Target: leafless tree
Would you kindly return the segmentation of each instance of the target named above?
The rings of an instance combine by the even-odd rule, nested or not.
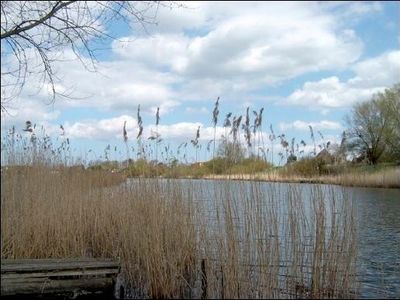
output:
[[[1,1],[1,107],[2,111],[6,110],[7,103],[20,94],[30,74],[36,74],[40,76],[38,89],[48,85],[51,100],[54,101],[57,96],[70,96],[65,92],[58,89],[56,83],[60,80],[56,75],[54,66],[56,62],[62,59],[63,50],[70,49],[76,58],[90,71],[96,71],[96,58],[99,50],[104,47],[105,42],[115,38],[111,33],[110,26],[113,21],[124,22],[128,27],[136,23],[145,29],[148,24],[156,24],[156,15],[160,6],[172,7],[177,5],[172,2],[146,1]]]

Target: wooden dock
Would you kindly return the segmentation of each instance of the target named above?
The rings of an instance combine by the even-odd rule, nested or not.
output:
[[[79,295],[84,295],[92,293],[106,293],[113,296],[117,276],[120,271],[120,265],[118,260],[112,259],[73,258],[69,259],[1,259],[1,296],[53,294],[68,295],[73,298]]]

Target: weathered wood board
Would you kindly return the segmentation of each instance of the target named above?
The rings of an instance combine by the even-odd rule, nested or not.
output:
[[[108,290],[113,290],[116,278],[120,270],[120,265],[118,260],[110,259],[74,258],[70,259],[31,259],[1,260],[1,296],[5,296],[23,294],[64,294],[62,293],[84,294],[88,292],[96,292]]]

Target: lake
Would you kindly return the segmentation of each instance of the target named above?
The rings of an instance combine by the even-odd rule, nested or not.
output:
[[[361,285],[362,296],[376,298],[382,297],[387,298],[400,298],[400,193],[400,189],[354,188],[346,188],[354,197],[358,222],[358,230],[359,278]]]
[[[290,213],[286,202],[290,194],[292,198],[301,199],[299,208],[305,216],[305,220],[312,219],[313,203],[314,195],[322,192],[328,200],[323,209],[328,212],[324,225],[328,234],[333,216],[340,213],[340,209],[345,204],[352,202],[352,206],[345,207],[345,209],[353,209],[356,217],[357,273],[357,279],[361,298],[396,298],[400,296],[400,189],[392,189],[358,188],[326,185],[295,184],[222,180],[218,181],[206,180],[171,179],[156,180],[167,196],[171,186],[179,186],[189,199],[192,199],[196,206],[196,211],[200,212],[211,230],[219,225],[214,224],[217,219],[221,221],[221,212],[225,207],[220,199],[229,198],[237,225],[240,229],[246,216],[241,214],[244,210],[247,214],[256,207],[252,199],[258,196],[265,200],[265,210],[272,206],[278,212],[279,234],[285,236],[288,230],[286,217]],[[281,251],[287,251],[284,239]],[[136,179],[130,179],[131,183],[140,182]]]

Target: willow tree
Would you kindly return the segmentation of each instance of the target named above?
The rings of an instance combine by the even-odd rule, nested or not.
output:
[[[355,104],[351,113],[346,119],[349,128],[348,132],[349,136],[349,140],[348,145],[350,150],[360,157],[365,158],[369,164],[377,164],[382,157],[390,158],[390,160],[395,160],[400,161],[400,83],[393,87],[375,95],[368,101]]]

